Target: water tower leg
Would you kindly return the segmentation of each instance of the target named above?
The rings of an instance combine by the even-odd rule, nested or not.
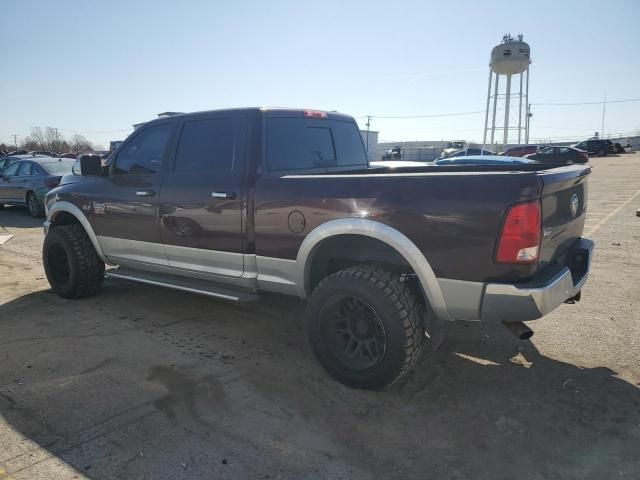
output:
[[[528,100],[529,86],[529,68],[527,68],[526,73],[525,101],[526,107],[525,131],[525,143],[528,144],[529,142],[530,117],[530,105]]]
[[[483,137],[483,149],[485,149],[486,144],[487,130],[488,124],[489,112],[491,93],[492,75],[493,73],[491,69],[490,69],[488,85],[488,89],[486,105],[486,109],[484,126]]]
[[[519,99],[518,120],[518,144],[521,144],[522,116],[522,101],[523,97],[522,93],[523,83],[523,73],[520,73],[520,85],[518,95]]]
[[[494,95],[493,104],[492,122],[491,133],[491,144],[494,145],[494,139],[496,120],[496,113],[498,94],[499,76],[496,72],[495,77]]]
[[[510,100],[511,78],[512,74],[507,74],[506,94],[505,101],[504,129],[503,134],[503,149],[505,148],[508,142],[509,124],[509,116]]]

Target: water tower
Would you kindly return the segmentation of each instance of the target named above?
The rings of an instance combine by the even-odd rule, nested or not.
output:
[[[501,126],[496,127],[497,111],[503,111],[502,144],[506,145],[516,140],[519,145],[522,141],[522,133],[524,133],[524,142],[528,144],[529,136],[529,105],[528,101],[530,54],[530,47],[519,34],[516,41],[508,34],[503,36],[502,42],[493,48],[491,54],[489,80],[483,138],[483,145],[487,145],[487,133],[490,132],[490,144],[496,143],[496,129],[500,134]],[[518,105],[518,111],[517,126],[510,124],[510,111],[512,98]],[[512,75],[518,75],[519,87],[518,92],[512,92]],[[505,89],[500,88],[501,78],[506,81]],[[491,114],[491,123],[489,126],[489,118]]]

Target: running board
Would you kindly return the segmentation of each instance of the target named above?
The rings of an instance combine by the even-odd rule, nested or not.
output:
[[[135,282],[174,289],[208,296],[236,302],[248,302],[258,300],[259,296],[251,291],[233,290],[220,287],[216,284],[207,281],[166,274],[161,274],[145,271],[136,270],[128,268],[120,267],[116,268],[105,270],[105,277],[110,278]]]

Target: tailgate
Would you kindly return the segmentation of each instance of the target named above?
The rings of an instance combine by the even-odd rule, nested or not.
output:
[[[540,255],[540,269],[545,267],[568,249],[576,240],[582,236],[585,221],[587,194],[587,178],[591,171],[588,166],[569,166],[546,170],[539,173],[543,183],[542,197],[541,201],[542,209],[542,235]]]

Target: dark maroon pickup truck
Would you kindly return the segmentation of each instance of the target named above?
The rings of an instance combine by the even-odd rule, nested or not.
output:
[[[555,166],[537,164],[421,166],[395,169],[369,166],[358,128],[353,118],[333,112],[255,108],[203,112],[158,119],[143,125],[116,149],[105,166],[89,157],[81,159],[81,175],[67,177],[47,195],[43,262],[53,291],[66,298],[80,298],[96,292],[106,276],[203,294],[233,301],[254,300],[262,290],[308,298],[306,325],[311,348],[324,368],[339,381],[358,388],[382,388],[405,374],[416,361],[428,335],[435,345],[442,340],[442,322],[455,320],[503,323],[524,340],[533,334],[522,322],[537,319],[564,303],[578,300],[589,271],[593,242],[582,237],[586,209],[588,165]]]

